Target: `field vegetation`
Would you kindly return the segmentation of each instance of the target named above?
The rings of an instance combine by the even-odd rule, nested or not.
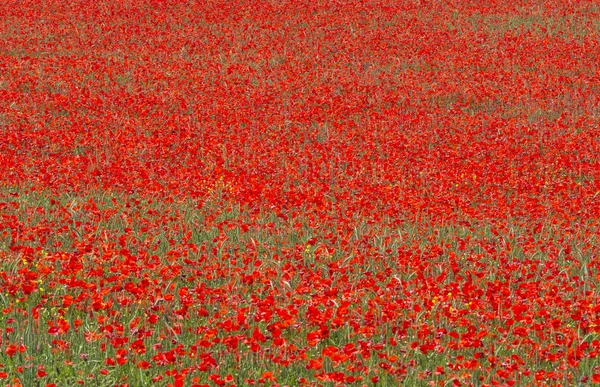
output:
[[[113,0],[4,0],[0,5],[0,383],[9,386],[415,386],[567,386],[600,383],[600,16],[596,1],[311,0],[229,1]]]

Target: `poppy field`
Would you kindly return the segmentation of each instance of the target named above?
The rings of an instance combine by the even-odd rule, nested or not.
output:
[[[161,0],[4,0],[0,4],[0,386],[526,386],[590,385],[600,382],[600,6],[596,1],[351,0],[183,1]]]

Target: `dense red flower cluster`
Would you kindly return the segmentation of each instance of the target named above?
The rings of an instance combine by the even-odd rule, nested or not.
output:
[[[502,2],[456,1],[262,1],[27,1],[6,0],[0,4],[0,301],[0,378],[30,386],[36,378],[59,384],[91,383],[195,385],[352,385],[375,384],[483,385],[566,384],[600,382],[600,314],[598,242],[600,211],[600,28],[600,9],[594,1]]]

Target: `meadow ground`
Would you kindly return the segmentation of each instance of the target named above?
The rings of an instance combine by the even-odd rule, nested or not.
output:
[[[593,1],[262,1],[6,1],[0,4],[0,381],[7,386],[246,386],[397,386],[586,385],[600,382],[600,156],[600,7]]]

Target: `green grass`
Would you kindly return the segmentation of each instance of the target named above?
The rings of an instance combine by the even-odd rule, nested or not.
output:
[[[556,369],[555,363],[533,354],[547,344],[567,352],[574,344],[559,338],[570,336],[579,343],[599,339],[597,329],[574,322],[562,302],[580,305],[597,294],[597,271],[592,247],[598,244],[595,225],[570,225],[541,222],[535,230],[514,220],[501,224],[466,223],[445,225],[409,222],[395,227],[365,221],[343,226],[347,234],[325,227],[314,228],[311,218],[282,219],[273,213],[254,214],[238,206],[200,205],[192,200],[166,202],[106,192],[77,196],[5,188],[3,198],[4,227],[0,229],[1,267],[5,290],[1,295],[0,329],[15,329],[6,333],[0,363],[25,385],[44,385],[35,375],[38,365],[44,365],[48,379],[66,385],[93,375],[92,385],[112,385],[125,378],[130,385],[143,385],[173,368],[186,369],[199,363],[188,355],[203,337],[239,339],[236,351],[220,342],[203,349],[218,361],[218,370],[191,373],[205,384],[210,374],[232,375],[239,385],[249,378],[258,380],[264,371],[274,372],[279,384],[297,385],[300,376],[313,381],[317,372],[306,369],[308,359],[322,359],[324,372],[342,371],[354,376],[380,376],[379,385],[392,385],[403,379],[406,385],[426,385],[426,381],[448,380],[449,373],[476,386],[491,380],[489,355],[508,362],[516,353],[532,373],[520,376],[520,384],[531,380],[534,371]],[[287,356],[269,338],[255,354],[244,343],[256,327],[267,336],[268,326],[279,318],[253,319],[262,312],[261,302],[294,312],[294,326],[282,329],[286,345],[296,346]],[[320,353],[327,345],[339,348],[362,341],[382,345],[380,350],[368,349],[352,358],[357,371],[347,371],[348,361],[337,366]],[[145,353],[128,354],[128,362],[120,366],[105,365],[106,358],[115,359],[119,348],[129,348],[141,328],[146,330]],[[162,366],[152,363],[155,355],[178,349],[184,353],[175,363]],[[447,364],[462,364],[479,352],[486,354],[472,371],[453,372]],[[382,353],[398,356],[398,377],[381,371]],[[328,324],[329,336],[313,343],[306,334],[317,331],[320,319]],[[572,374],[579,377],[593,373],[594,359],[583,359]],[[48,332],[48,322],[68,321],[71,329],[55,336]],[[561,331],[554,336],[531,327],[546,326],[548,319],[558,319]],[[23,275],[34,275],[35,288],[27,295],[17,286]],[[184,288],[193,296],[186,317],[179,320],[173,313],[184,306]],[[530,317],[520,322],[507,303],[524,304]],[[468,338],[469,332],[480,333],[479,343],[460,342],[447,334],[453,331]],[[342,302],[346,305],[348,315],[338,327],[330,325]],[[9,343],[23,343],[27,350],[9,358],[4,351]],[[235,328],[238,311],[243,311],[247,322]],[[154,365],[147,371],[135,367],[142,360]],[[436,347],[422,353],[420,345],[434,341]],[[445,368],[444,376],[427,373],[439,366]],[[61,350],[54,340],[63,340],[69,347]],[[310,313],[308,306],[316,307],[322,318]],[[65,296],[72,296],[73,303],[65,307]],[[151,314],[158,316],[154,324],[146,321]],[[270,357],[283,356],[282,364]],[[389,346],[390,339],[397,340],[397,346]],[[130,324],[139,317],[138,328]],[[506,330],[509,318],[515,322]]]

